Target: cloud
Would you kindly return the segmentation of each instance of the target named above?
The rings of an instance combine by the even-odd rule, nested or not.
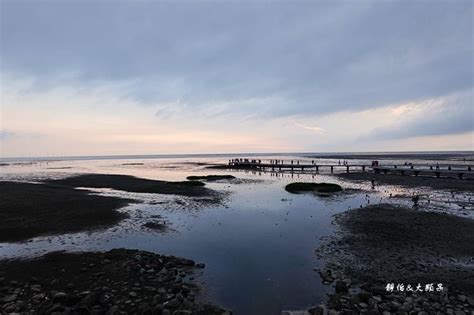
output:
[[[14,136],[14,133],[10,131],[6,130],[0,130],[0,140],[5,140]]]
[[[57,152],[70,152],[73,146],[85,154],[98,137],[104,141],[93,150],[125,153],[129,150],[188,152],[207,142],[206,151],[218,151],[211,144],[219,145],[229,151],[246,151],[244,142],[234,147],[232,141],[238,133],[251,142],[251,150],[262,151],[258,145],[267,145],[266,151],[346,150],[358,140],[364,141],[364,149],[382,150],[388,147],[403,147],[403,140],[419,136],[447,138],[451,135],[472,131],[473,43],[474,3],[469,0],[427,2],[421,1],[300,1],[297,6],[291,2],[228,2],[74,1],[63,3],[59,1],[3,0],[0,4],[0,64],[2,104],[2,127],[20,135],[46,134],[42,143],[17,136],[7,149],[19,155],[35,145],[40,151],[51,147]],[[193,138],[171,148],[164,135]],[[458,147],[469,146],[464,137],[454,137]],[[145,138],[148,146],[133,146],[133,140]],[[213,134],[222,135],[222,141],[213,141]],[[325,137],[314,137],[315,132]]]
[[[314,126],[308,126],[297,122],[293,122],[294,125],[301,128],[312,131],[319,134],[323,134],[326,133],[326,130],[320,127]]]
[[[473,5],[471,1],[441,2],[428,5],[424,2],[302,2],[298,5],[279,2],[274,3],[192,2],[181,3],[161,2],[43,2],[39,5],[26,1],[6,1],[2,2],[2,72],[19,77],[25,75],[33,77],[33,88],[42,90],[68,84],[76,88],[94,86],[111,82],[117,86],[117,93],[145,105],[164,103],[172,104],[177,100],[187,105],[186,110],[200,112],[209,108],[209,104],[243,103],[253,100],[254,106],[222,106],[218,114],[227,113],[258,116],[277,117],[306,113],[322,114],[346,110],[356,111],[412,100],[421,100],[450,94],[471,87],[473,80],[473,31],[472,27]]]
[[[442,98],[427,100],[414,105],[410,110],[405,108],[402,113],[399,113],[399,119],[391,125],[375,128],[368,136],[364,136],[365,139],[398,139],[425,136],[436,136],[443,135],[460,134],[474,131],[474,119],[473,94],[473,90],[469,90],[461,93]],[[474,141],[471,145],[471,150],[474,143]]]

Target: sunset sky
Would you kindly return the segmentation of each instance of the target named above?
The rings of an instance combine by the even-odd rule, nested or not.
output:
[[[102,1],[0,0],[1,20],[1,59],[0,156],[17,156],[261,152],[405,151],[419,150],[474,150],[473,74],[474,70],[474,1],[398,1]]]

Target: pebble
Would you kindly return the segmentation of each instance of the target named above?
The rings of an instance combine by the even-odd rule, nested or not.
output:
[[[17,299],[17,295],[15,294],[11,294],[13,295],[6,296],[3,298],[3,302],[11,302],[16,300]]]
[[[463,302],[467,301],[465,300],[467,299],[465,295],[458,295],[457,298],[459,301]]]

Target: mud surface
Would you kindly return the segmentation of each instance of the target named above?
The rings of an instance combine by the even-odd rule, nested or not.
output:
[[[344,173],[335,175],[343,179],[362,181],[368,181],[375,180],[375,184],[381,184],[398,185],[413,188],[417,188],[423,186],[435,189],[439,189],[457,191],[474,191],[474,179],[463,179],[463,180],[452,178],[439,178],[423,176],[405,176],[390,174],[378,174],[366,172],[361,172],[357,173]]]
[[[446,214],[405,208],[387,204],[382,204],[347,211],[336,215],[335,222],[340,228],[339,233],[327,240],[326,244],[317,250],[317,254],[327,259],[327,268],[319,271],[322,280],[329,284],[336,281],[336,292],[329,301],[329,307],[340,311],[344,307],[353,310],[369,309],[368,300],[375,295],[382,302],[388,303],[387,311],[399,311],[402,305],[408,303],[403,311],[418,310],[439,310],[444,314],[457,310],[465,312],[474,308],[474,221]],[[387,292],[384,287],[389,283],[410,285],[414,288],[421,283],[422,292]],[[351,296],[347,289],[348,285],[366,291],[365,301],[361,301],[357,294]],[[442,291],[427,292],[425,288],[426,284],[434,284],[435,288],[440,282],[443,287]],[[353,297],[359,302],[351,305]],[[414,303],[415,297],[421,304]],[[357,303],[363,303],[363,308]]]
[[[236,179],[234,176],[230,175],[205,175],[203,176],[188,176],[187,179],[195,181],[196,180],[210,181],[214,181],[231,180]]]
[[[130,192],[145,193],[173,194],[177,195],[198,197],[203,196],[212,196],[214,192],[210,189],[206,188],[202,182],[196,181],[189,181],[175,182],[156,180],[145,179],[127,175],[91,174],[83,174],[61,179],[47,181],[50,183],[67,186],[76,187],[99,188],[108,188]]]
[[[97,228],[112,225],[123,219],[126,215],[115,211],[119,208],[136,201],[120,198],[96,195],[84,190],[51,184],[40,184],[0,181],[0,241],[18,241],[41,235],[59,234]]]

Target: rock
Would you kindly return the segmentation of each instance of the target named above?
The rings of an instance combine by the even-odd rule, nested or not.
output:
[[[81,304],[85,305],[86,306],[91,307],[96,304],[96,303],[98,300],[98,294],[95,292],[91,292],[82,299]],[[81,295],[78,296],[81,297]]]
[[[378,303],[381,303],[382,302],[382,298],[379,296],[375,296],[377,295],[371,297]]]
[[[128,296],[129,294],[129,296],[135,298],[133,297],[137,297],[137,293],[133,291],[129,292]]]
[[[160,294],[165,294],[167,292],[165,288],[161,287],[159,287],[157,292]]]
[[[464,303],[466,300],[467,299],[465,295],[458,295],[457,298],[458,300]]]
[[[31,285],[30,288],[31,291],[34,292],[41,292],[42,287],[40,286],[42,285]]]
[[[368,304],[367,304],[363,302],[362,302],[358,304],[361,308],[365,309],[368,308]]]
[[[59,312],[62,313],[66,310],[65,309],[61,304],[53,304],[51,307],[46,310],[46,313],[50,313],[50,314],[55,312]]]
[[[454,314],[457,315],[466,315],[466,313],[465,312],[460,310],[456,310]]]
[[[4,308],[4,309],[6,313],[10,313],[10,314],[14,312],[16,308],[15,304],[11,304],[13,305],[10,305]]]
[[[400,309],[401,305],[401,304],[395,301],[392,301],[390,304],[390,305],[392,309],[392,310],[396,311],[396,310]]]
[[[323,315],[325,312],[324,313],[325,309],[323,306],[317,306],[315,307],[308,310],[308,311],[310,315]]]
[[[467,303],[472,307],[474,307],[474,298],[469,298],[471,297],[467,298]]]
[[[368,303],[368,301],[371,296],[371,294],[367,292],[360,292],[357,294],[357,298],[361,301],[365,303]]]
[[[413,308],[411,304],[409,303],[404,303],[400,308],[401,311],[405,311],[408,312]]]
[[[343,281],[339,280],[340,281],[336,281],[335,288],[336,293],[344,293],[348,292],[348,288],[347,284]]]
[[[205,268],[205,264],[203,263],[198,263],[194,266],[197,268],[201,268],[201,269]]]
[[[17,295],[16,294],[12,294],[12,295],[5,296],[3,299],[3,302],[11,302],[16,300],[17,299]]]
[[[162,304],[158,304],[153,308],[152,312],[154,315],[158,315],[162,314],[164,307]]]
[[[120,314],[120,310],[118,306],[119,305],[113,305],[106,314],[109,315],[113,315]]]
[[[45,299],[45,294],[35,294],[37,295],[33,295],[32,298],[32,299],[37,300],[41,300]]]
[[[328,270],[323,271],[319,271],[319,274],[324,283],[329,284],[333,282],[334,280],[334,278],[332,276],[332,271],[328,269]]]
[[[59,293],[54,294],[52,300],[56,303],[62,303],[66,301],[68,297],[66,293],[62,292],[57,292]]]
[[[75,283],[68,283],[66,286],[66,288],[71,289],[73,289],[75,285],[73,284]]]
[[[180,301],[176,298],[174,298],[168,301],[163,304],[166,307],[173,308],[177,308],[180,304]]]

